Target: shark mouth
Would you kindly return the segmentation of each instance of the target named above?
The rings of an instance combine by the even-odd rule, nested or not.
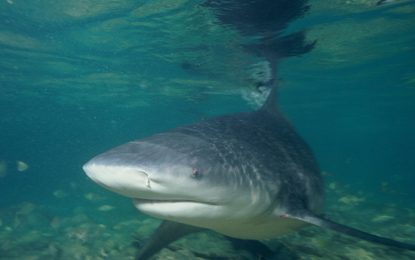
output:
[[[212,202],[203,201],[189,200],[182,200],[178,199],[176,200],[172,199],[168,200],[158,199],[149,199],[137,198],[133,198],[133,200],[134,204],[149,203],[157,204],[158,203],[190,203],[201,204],[210,205],[214,206],[219,204],[217,204]]]
[[[223,207],[220,205],[208,202],[187,200],[169,200],[147,199],[136,198],[132,200],[134,205],[139,211],[157,218],[164,219],[181,222],[186,222],[190,220],[210,218],[209,215],[215,215],[216,212],[220,211]]]

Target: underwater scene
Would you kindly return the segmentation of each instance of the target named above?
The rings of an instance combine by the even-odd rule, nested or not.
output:
[[[123,0],[111,1],[85,0],[58,1],[47,0],[0,0],[0,259],[80,259],[84,260],[131,259],[415,259],[415,1],[411,0]],[[184,165],[183,161],[195,163],[203,162],[204,167]],[[169,228],[158,228],[161,223],[170,223]]]

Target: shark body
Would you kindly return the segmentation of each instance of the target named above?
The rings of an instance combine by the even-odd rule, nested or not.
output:
[[[142,250],[138,259],[147,259],[171,242],[185,235],[205,229],[209,229],[233,238],[245,240],[260,240],[274,238],[297,230],[311,224],[384,245],[413,250],[415,246],[374,235],[330,221],[321,216],[323,201],[323,181],[316,161],[308,146],[279,111],[275,103],[275,87],[264,106],[257,111],[228,115],[205,120],[198,123],[181,127],[122,145],[97,156],[84,165],[85,172],[93,181],[114,192],[133,199],[135,207],[146,214],[165,220]]]

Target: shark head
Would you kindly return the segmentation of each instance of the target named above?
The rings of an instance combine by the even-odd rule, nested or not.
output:
[[[214,147],[204,140],[187,135],[172,132],[158,135],[138,141],[130,142],[115,148],[97,156],[85,164],[83,168],[89,178],[98,184],[111,191],[133,199],[135,207],[147,214],[163,219],[199,226],[210,227],[222,219],[236,219],[254,214],[265,207],[266,196],[261,193],[261,188],[253,186],[251,181],[242,178],[238,168],[234,168],[214,151]]]

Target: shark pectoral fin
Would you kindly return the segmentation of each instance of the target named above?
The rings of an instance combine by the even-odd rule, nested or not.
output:
[[[160,225],[156,230],[146,242],[143,247],[140,251],[135,260],[144,260],[148,259],[152,256],[171,243],[189,234],[199,232],[204,230],[204,229],[196,227],[174,222],[168,221],[163,221]]]
[[[311,213],[307,213],[296,216],[287,214],[286,217],[297,219],[310,224],[335,231],[354,237],[371,242],[388,246],[409,250],[415,250],[415,244],[412,244],[401,242],[391,239],[375,235],[350,227],[340,224],[319,216],[317,216]]]

